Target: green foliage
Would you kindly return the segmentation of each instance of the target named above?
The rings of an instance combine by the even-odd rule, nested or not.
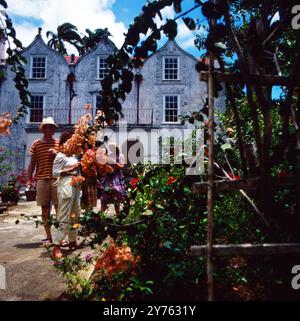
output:
[[[14,80],[16,89],[18,90],[21,103],[21,106],[17,109],[17,113],[12,119],[12,123],[17,123],[22,116],[23,118],[26,113],[27,115],[27,107],[30,107],[30,93],[27,88],[28,88],[28,80],[26,79],[24,66],[26,62],[25,58],[20,54],[23,49],[22,44],[16,37],[16,32],[13,26],[12,21],[4,10],[0,10],[0,18],[3,17],[5,22],[2,24],[3,19],[0,19],[0,31],[2,31],[6,40],[7,40],[8,46],[6,52],[8,56],[6,63],[11,66],[11,70],[15,75]],[[0,4],[4,9],[7,9],[7,4],[5,1],[1,1]],[[11,47],[11,40],[14,44],[15,48],[13,50]]]

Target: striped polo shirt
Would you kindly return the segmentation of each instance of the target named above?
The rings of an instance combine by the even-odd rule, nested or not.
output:
[[[59,148],[59,140],[57,139],[53,139],[52,141],[48,142],[44,141],[41,139],[34,141],[29,151],[31,154],[36,164],[36,171],[35,178],[38,179],[44,179],[53,178],[52,171],[53,164],[54,160],[55,157],[51,151],[48,150],[53,149],[58,150]]]

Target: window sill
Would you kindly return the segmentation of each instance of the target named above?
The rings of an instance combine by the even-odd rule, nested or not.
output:
[[[180,122],[162,122],[161,125],[184,125]]]

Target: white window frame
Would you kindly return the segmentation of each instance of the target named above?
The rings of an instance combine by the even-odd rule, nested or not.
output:
[[[47,62],[48,58],[46,55],[31,55],[30,73],[30,79],[37,79],[35,80],[47,79],[47,64],[48,66]],[[36,58],[45,58],[45,77],[43,78],[39,78],[33,77],[33,59]]]
[[[45,96],[44,94],[36,93],[35,93],[31,95],[31,97],[36,96],[41,96],[43,97],[42,104],[43,102],[42,111],[42,119],[44,116],[46,107],[45,109]],[[31,107],[28,107],[29,111],[28,115],[27,116],[27,123],[34,124],[41,122],[43,120],[35,122],[31,121]]]
[[[94,93],[93,96],[93,114],[96,115],[97,109],[97,96],[102,96],[98,93]]]
[[[180,114],[180,107],[181,98],[179,94],[167,94],[163,95],[163,119],[162,123],[165,124],[179,124],[180,122],[179,116]],[[177,116],[178,120],[176,121],[166,121],[166,97],[170,97],[171,96],[177,97]]]
[[[97,59],[97,72],[96,79],[98,80],[102,80],[106,77],[105,76],[100,78],[100,59],[103,59],[107,61],[107,58],[109,57],[105,56],[98,56]],[[108,68],[106,69],[109,69],[109,67],[107,63],[106,61],[106,63]]]
[[[162,75],[162,79],[166,81],[179,81],[180,79],[180,56],[163,56],[163,64]],[[165,69],[166,59],[173,59],[176,58],[177,60],[177,79],[166,79],[165,76]]]

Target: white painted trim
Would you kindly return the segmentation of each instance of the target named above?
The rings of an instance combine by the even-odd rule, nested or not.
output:
[[[171,55],[167,55],[162,57],[163,59],[162,77],[162,80],[165,81],[178,81],[182,80],[180,78],[180,57],[179,55],[173,56]],[[176,79],[165,79],[165,59],[168,58],[177,58],[177,74],[178,78]]]
[[[103,60],[107,60],[108,56],[98,55],[97,58],[97,69],[96,76],[96,80],[102,80],[105,78],[100,78],[100,69],[99,71],[100,67],[100,58],[105,59]]]
[[[180,114],[180,108],[181,98],[180,94],[164,94],[163,97],[163,119],[162,124],[180,124],[179,116]],[[176,122],[169,122],[165,121],[165,119],[166,99],[167,96],[177,96],[177,115],[178,121]]]

